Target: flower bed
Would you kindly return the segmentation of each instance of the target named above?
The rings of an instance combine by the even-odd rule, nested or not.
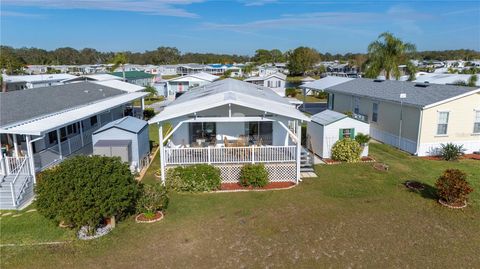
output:
[[[410,181],[410,180],[405,182],[405,185],[408,189],[416,191],[421,191],[425,189],[425,185],[424,184],[417,181]]]
[[[296,184],[292,182],[270,182],[265,186],[260,188],[246,187],[243,186],[238,183],[222,183],[221,186],[221,191],[225,191],[246,190],[264,190],[281,189],[285,189],[293,187]]]
[[[337,161],[332,159],[326,158],[325,158],[321,160],[325,162],[325,163],[329,165],[334,164],[339,164],[344,163],[346,162]],[[359,162],[365,163],[374,162],[376,161],[372,158],[368,156],[364,157],[361,157],[361,158]]]
[[[450,204],[446,202],[446,201],[442,199],[438,199],[438,202],[443,206],[453,209],[461,209],[466,207],[467,206],[467,202],[465,201],[462,202],[464,203],[460,203]]]
[[[480,154],[464,154],[458,159],[465,159],[480,160]],[[444,159],[440,156],[421,156],[423,157],[419,157],[423,159],[430,160],[443,161]]]
[[[139,223],[152,223],[157,222],[163,219],[164,215],[161,211],[157,211],[153,218],[149,218],[147,217],[142,213],[137,215],[135,219],[136,222]]]

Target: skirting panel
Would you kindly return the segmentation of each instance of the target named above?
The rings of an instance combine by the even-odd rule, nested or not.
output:
[[[268,172],[270,182],[296,182],[296,163],[273,163],[271,164],[264,164]],[[221,172],[222,183],[235,183],[239,182],[242,165],[233,164],[229,165],[213,165],[219,168]]]

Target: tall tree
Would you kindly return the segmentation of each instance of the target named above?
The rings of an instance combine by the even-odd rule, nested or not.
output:
[[[291,75],[303,75],[307,72],[313,69],[315,65],[320,61],[320,55],[315,49],[307,47],[299,47],[294,50],[288,54],[288,61],[287,67]]]
[[[127,80],[125,78],[125,65],[127,62],[127,58],[125,53],[117,53],[114,57],[113,62],[112,60],[113,66],[111,67],[112,71],[113,71],[119,67],[121,67],[122,71],[123,79],[123,81]]]
[[[386,32],[379,35],[378,39],[370,44],[368,47],[368,54],[369,60],[366,72],[366,77],[375,78],[383,71],[385,74],[386,79],[390,79],[392,75],[398,80],[401,74],[400,75],[399,65],[408,61],[407,54],[415,52],[416,48],[414,44],[404,42],[389,32]]]
[[[154,55],[153,62],[156,64],[174,64],[178,63],[181,55],[180,51],[177,48],[173,47],[161,47],[157,48],[153,53],[153,57]]]
[[[23,72],[22,68],[26,65],[22,58],[18,57],[15,53],[13,48],[6,46],[0,46],[0,69],[4,70],[7,74],[16,74],[21,73]]]

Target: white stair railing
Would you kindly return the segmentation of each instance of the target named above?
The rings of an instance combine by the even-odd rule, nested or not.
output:
[[[12,200],[13,205],[16,206],[18,200],[24,189],[27,184],[30,177],[30,172],[28,160],[28,156],[25,156],[19,167],[17,168],[15,176],[10,185]],[[21,181],[21,185],[17,194],[15,192],[15,185],[17,181],[21,175],[26,175],[28,176],[26,180],[22,182]]]

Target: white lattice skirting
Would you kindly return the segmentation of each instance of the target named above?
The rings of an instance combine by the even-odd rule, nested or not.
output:
[[[280,163],[264,164],[268,172],[270,182],[296,182],[296,163]],[[232,164],[227,164],[223,165],[213,165],[219,168],[221,172],[222,183],[235,183],[239,182],[242,165]]]

